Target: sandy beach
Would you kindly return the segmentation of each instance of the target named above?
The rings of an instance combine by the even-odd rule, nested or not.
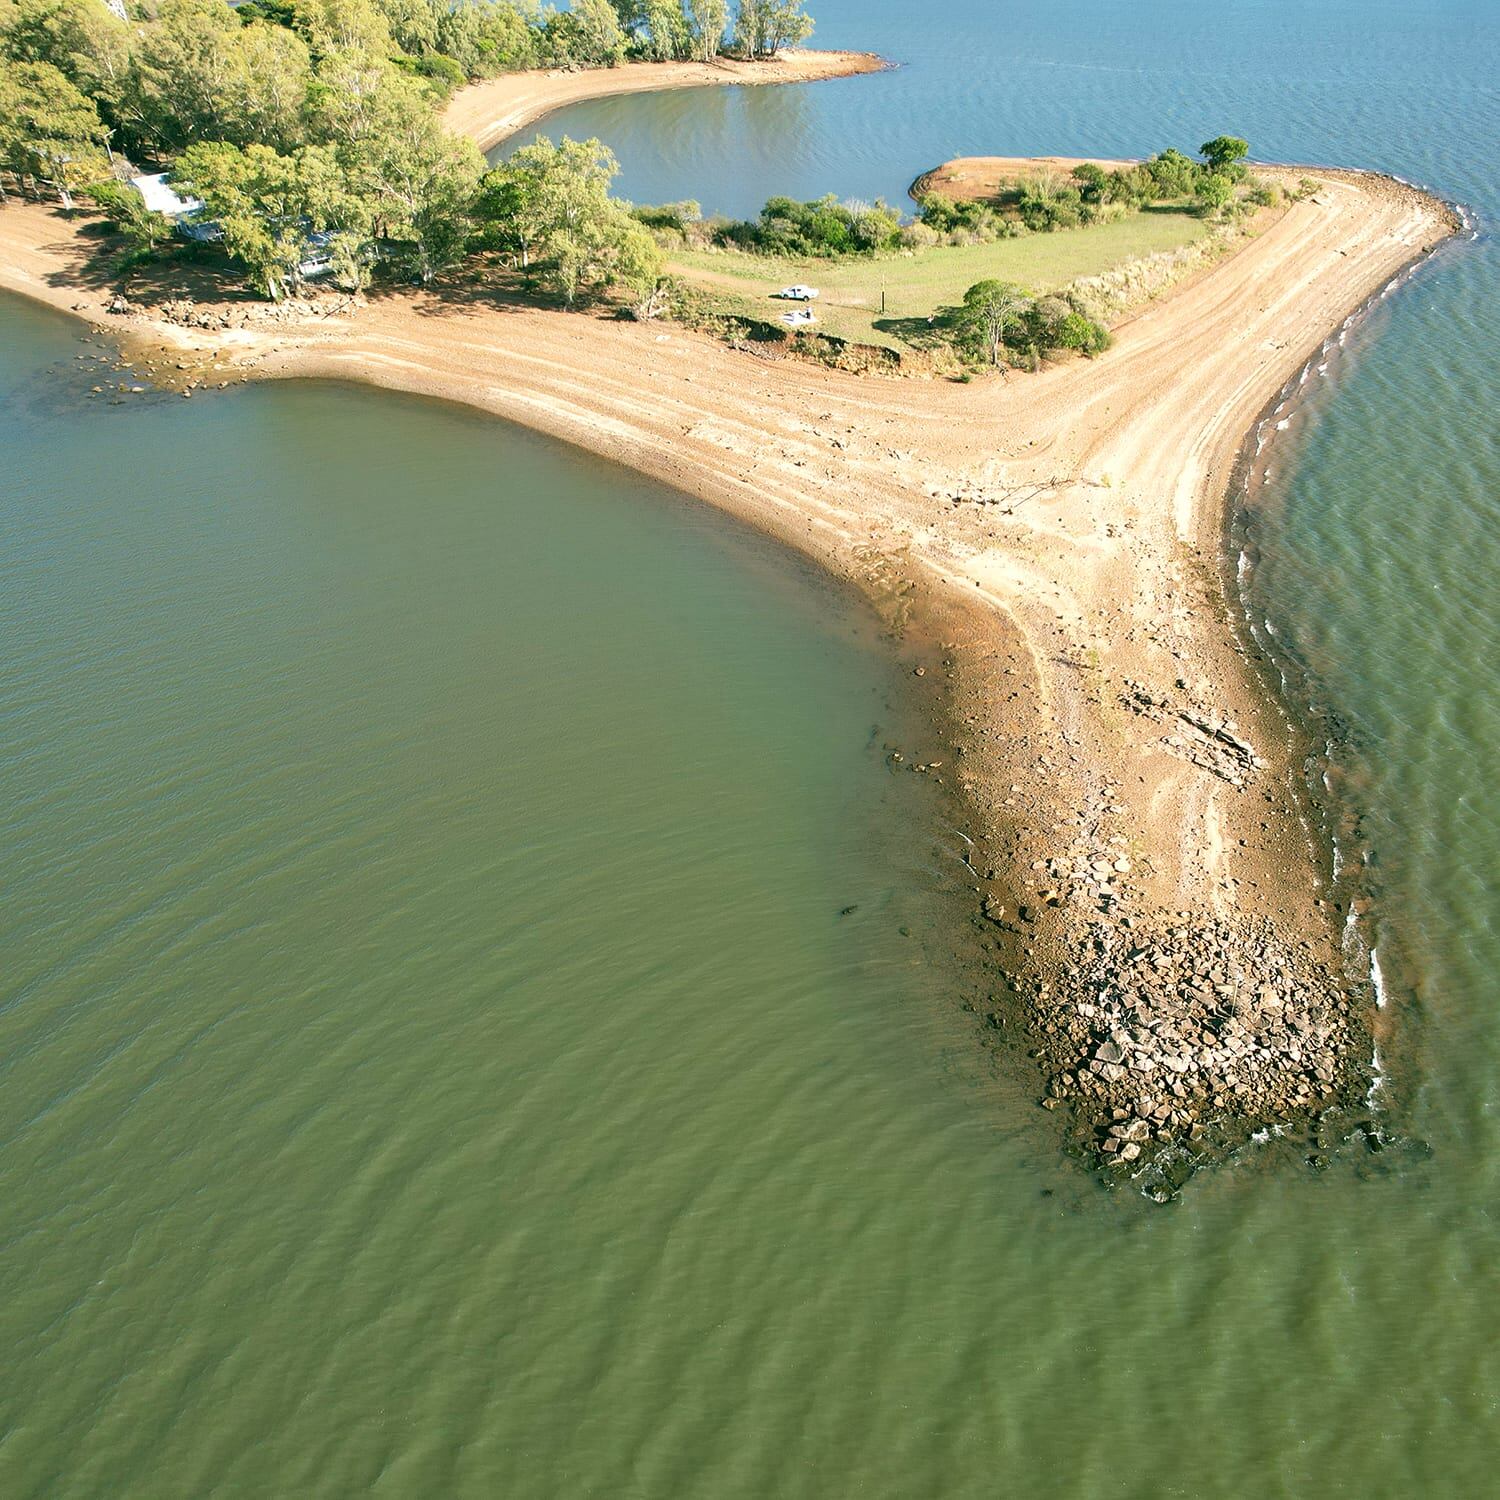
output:
[[[1066,1113],[1079,1146],[1119,1162],[1149,1161],[1153,1142],[1178,1142],[1302,1115],[1363,1090],[1373,1009],[1342,961],[1324,850],[1301,805],[1293,735],[1231,624],[1222,565],[1226,499],[1240,446],[1264,408],[1350,314],[1453,231],[1453,215],[1433,197],[1377,175],[1318,169],[1319,191],[1277,214],[1235,253],[1125,321],[1106,355],[971,384],[858,377],[787,359],[771,361],[676,328],[493,304],[480,287],[382,294],[357,311],[200,329],[149,310],[110,315],[110,288],[83,280],[90,249],[75,223],[42,206],[0,209],[0,285],[172,352],[172,362],[238,376],[339,378],[455,400],[554,435],[752,521],[860,587],[914,653],[913,668],[940,688],[946,711],[929,745],[902,747],[895,765],[939,777],[964,796],[977,904],[1018,1001],[997,998],[988,1022],[1037,1056],[1049,1105]],[[747,79],[686,65],[497,80],[457,96],[449,120],[488,145],[561,103],[595,94]],[[786,66],[838,70],[803,53]]]
[[[506,75],[466,87],[458,92],[444,110],[444,123],[457,132],[469,135],[484,151],[559,107],[588,99],[631,93],[712,86],[752,86],[810,82],[882,71],[890,65],[872,53],[788,48],[773,58],[754,62],[723,57],[711,63],[680,61],[630,63],[612,69],[536,71]]]

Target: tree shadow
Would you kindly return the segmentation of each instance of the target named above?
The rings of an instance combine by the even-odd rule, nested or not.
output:
[[[44,278],[48,285],[59,288],[99,291],[115,288],[120,284],[119,263],[123,245],[106,219],[88,216],[84,210],[65,210],[59,207],[51,210],[48,216],[59,223],[60,239],[38,247],[59,263],[57,269],[47,273]]]
[[[894,338],[914,349],[928,351],[947,346],[950,342],[949,331],[942,317],[930,318],[924,315],[904,318],[879,318],[872,320],[872,326],[875,330]]]
[[[378,281],[364,291],[368,303],[403,303],[419,316],[435,318],[459,316],[479,309],[502,312],[569,311],[614,316],[620,312],[619,304],[597,296],[578,297],[571,309],[563,297],[544,288],[535,271],[508,265],[495,258],[477,257],[465,261],[426,284],[396,279]]]

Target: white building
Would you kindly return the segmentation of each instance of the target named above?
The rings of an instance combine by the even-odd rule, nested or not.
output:
[[[169,184],[165,173],[140,175],[130,180],[131,186],[138,192],[149,211],[161,214],[174,220],[180,233],[191,239],[201,241],[216,241],[223,236],[218,224],[197,217],[204,206],[201,200],[181,197]]]

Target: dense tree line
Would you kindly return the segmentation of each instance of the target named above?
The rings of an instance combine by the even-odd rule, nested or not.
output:
[[[541,66],[611,67],[624,59],[712,59],[729,43],[730,0],[574,0],[564,9],[525,0],[253,0],[234,11],[222,0],[132,0],[129,22],[98,0],[0,0],[0,191],[51,189],[66,208],[85,191],[119,226],[137,256],[158,251],[173,229],[117,180],[116,159],[171,168],[174,188],[203,200],[203,216],[254,286],[274,298],[295,287],[314,260],[348,286],[364,285],[377,265],[427,281],[479,244],[517,253],[528,274],[569,302],[603,285],[651,283],[661,255],[649,233],[607,194],[617,167],[597,142],[537,145],[488,175],[475,147],[443,130],[435,107],[464,81]],[[732,36],[744,54],[765,57],[811,31],[799,0],[739,0]]]

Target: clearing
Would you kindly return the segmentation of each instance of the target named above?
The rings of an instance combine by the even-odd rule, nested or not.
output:
[[[991,278],[1018,283],[1030,293],[1053,292],[1080,278],[1100,274],[1126,262],[1185,245],[1209,233],[1210,224],[1189,213],[1168,209],[1147,209],[1112,222],[963,246],[943,245],[866,257],[834,259],[769,256],[730,249],[674,249],[668,252],[669,271],[707,290],[721,311],[776,322],[789,305],[771,296],[783,286],[802,281],[821,290],[816,309],[819,331],[852,341],[904,350],[922,339],[929,317],[940,307],[957,303],[972,283]]]

